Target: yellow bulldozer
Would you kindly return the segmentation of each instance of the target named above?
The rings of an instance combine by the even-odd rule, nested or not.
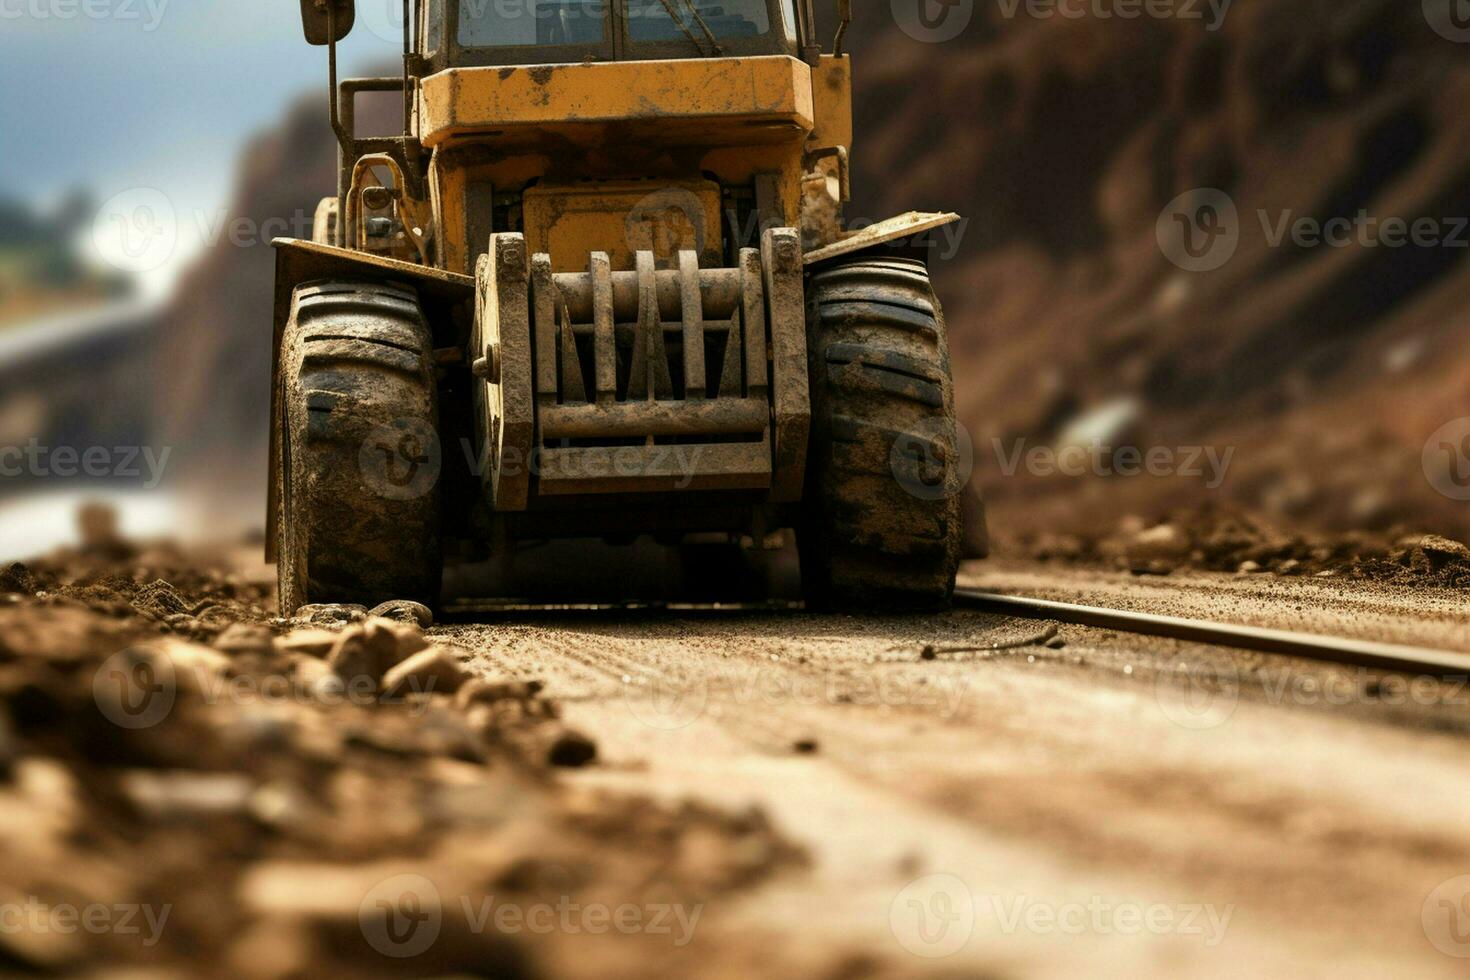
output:
[[[355,24],[353,0],[300,0],[306,40],[328,49],[330,118],[341,161],[336,193],[320,202],[311,241],[277,240],[269,558],[278,564],[281,606],[439,599],[444,564],[509,555],[528,542],[560,538],[677,542],[716,534],[759,550],[795,531],[804,596],[814,608],[920,609],[946,605],[953,591],[962,545],[957,431],[945,324],[918,242],[957,215],[911,213],[849,231],[844,218],[853,135],[851,63],[843,48],[851,0],[837,0],[833,51],[824,53],[812,0],[405,0],[402,76],[337,81],[337,45]],[[366,137],[355,132],[359,94],[403,94],[402,134]]]

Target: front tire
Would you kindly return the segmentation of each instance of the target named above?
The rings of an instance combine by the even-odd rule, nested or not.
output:
[[[958,494],[964,479],[944,318],[923,262],[869,255],[840,259],[813,272],[808,285],[808,338],[812,409],[812,438],[800,541],[804,592],[815,607],[860,610],[915,611],[945,608],[952,599],[964,534]]]
[[[432,337],[413,290],[386,284],[332,281],[297,287],[281,348],[279,405],[277,554],[280,610],[287,617],[308,603],[356,603],[370,607],[391,599],[411,599],[433,607],[439,598],[441,575],[438,411]]]

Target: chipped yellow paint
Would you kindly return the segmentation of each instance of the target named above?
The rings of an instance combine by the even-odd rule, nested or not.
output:
[[[453,68],[423,79],[419,94],[423,144],[431,149],[461,134],[596,144],[606,140],[605,127],[616,127],[620,134],[675,145],[743,145],[804,139],[815,124],[811,68],[804,63],[787,56],[599,63],[503,68]]]
[[[824,55],[819,66],[812,75],[815,128],[809,140],[810,149],[841,146],[851,149],[853,134],[851,59],[845,55],[839,57]]]

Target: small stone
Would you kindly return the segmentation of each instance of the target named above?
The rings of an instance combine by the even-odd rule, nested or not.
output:
[[[227,676],[232,666],[231,659],[216,649],[176,638],[167,637],[128,649],[127,655],[134,662],[153,662],[155,672],[161,683],[175,685],[180,689],[209,692],[218,680]],[[169,662],[167,667],[160,666],[161,659]]]
[[[431,610],[423,604],[409,600],[391,600],[375,607],[367,614],[372,617],[380,617],[400,622],[412,623],[423,629],[429,629],[434,624],[434,618]]]
[[[793,742],[792,750],[798,754],[809,755],[818,753],[819,748],[819,744],[816,739],[810,738],[804,738]]]
[[[327,658],[328,663],[340,677],[350,685],[365,677],[376,684],[394,667],[410,656],[426,648],[428,644],[421,631],[414,627],[379,618],[371,619],[348,628],[340,634]]]
[[[1301,570],[1301,562],[1294,559],[1289,559],[1276,566],[1275,570],[1279,575],[1292,576],[1300,574]]]
[[[491,704],[505,700],[524,701],[529,700],[537,696],[543,688],[543,684],[540,680],[520,681],[490,681],[480,678],[470,678],[463,683],[456,694],[455,707],[460,710],[468,710],[471,706],[479,704]]]
[[[1437,535],[1426,535],[1417,542],[1418,549],[1429,555],[1470,561],[1470,547],[1460,542]]]
[[[1050,649],[1057,650],[1064,649],[1067,645],[1067,641],[1063,638],[1059,636],[1054,636],[1046,641],[1045,646]]]
[[[16,562],[5,565],[0,570],[0,592],[9,593],[34,594],[38,588],[34,575],[26,565]]]
[[[250,777],[240,773],[204,773],[185,771],[132,770],[122,775],[121,784],[124,792],[139,811],[155,819],[193,819],[198,817],[240,815],[246,812],[254,786]]]
[[[555,738],[548,749],[547,760],[550,765],[563,768],[579,768],[589,764],[595,760],[597,755],[596,743],[583,734],[572,729],[564,729]]]
[[[1244,575],[1256,574],[1262,571],[1262,566],[1257,562],[1252,560],[1248,560],[1241,563],[1237,568],[1237,574]]]
[[[382,686],[385,696],[400,697],[410,694],[438,693],[455,694],[469,675],[456,657],[447,648],[433,647],[412,655],[389,670],[383,678]]]
[[[341,694],[344,688],[341,679],[329,665],[323,660],[311,655],[294,655],[292,659],[291,677],[297,688],[320,700]]]
[[[252,624],[234,623],[225,629],[216,639],[213,644],[216,649],[233,656],[254,654],[265,655],[270,654],[274,647],[272,633],[264,627]]]
[[[304,655],[325,658],[337,643],[340,634],[332,631],[317,629],[298,630],[276,639],[274,643],[277,650],[283,653]]]
[[[1167,575],[1179,567],[1189,557],[1192,546],[1188,536],[1175,525],[1165,523],[1142,531],[1135,535],[1127,547],[1128,566],[1134,574],[1147,575]]]

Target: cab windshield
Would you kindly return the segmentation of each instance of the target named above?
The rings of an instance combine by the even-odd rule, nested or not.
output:
[[[613,4],[618,4],[626,43],[684,44],[708,54],[719,42],[764,37],[775,32],[783,43],[795,44],[794,0],[721,0],[460,0],[458,43],[467,48],[598,45],[613,41],[610,14]],[[779,24],[772,25],[772,6],[779,10]]]

